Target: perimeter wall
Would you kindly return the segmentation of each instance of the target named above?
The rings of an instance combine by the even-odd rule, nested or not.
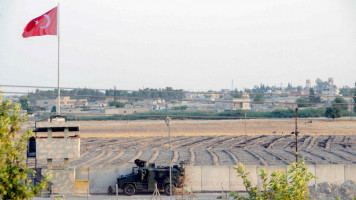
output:
[[[194,192],[209,192],[225,190],[226,191],[241,191],[245,189],[242,183],[242,179],[237,176],[236,170],[233,169],[233,166],[186,166],[186,172],[188,179],[188,185],[192,188]],[[70,178],[71,181],[75,180],[89,180],[89,191],[91,194],[100,193],[106,193],[109,186],[115,189],[116,179],[121,175],[125,175],[131,172],[131,168],[121,168],[116,167],[112,168],[84,168],[74,169],[76,173],[72,173],[74,177]],[[341,184],[348,180],[356,181],[356,165],[308,165],[309,171],[318,177],[317,179],[311,181],[310,185],[313,185],[317,183],[326,182],[337,184]],[[253,185],[260,185],[259,181],[257,177],[260,168],[264,168],[268,174],[275,170],[286,171],[288,166],[246,166],[246,170],[250,173],[249,178]],[[63,184],[68,185],[68,180],[53,180],[54,188],[62,188]],[[63,193],[73,193],[73,191],[60,191]],[[52,178],[59,177],[61,176],[56,176]]]

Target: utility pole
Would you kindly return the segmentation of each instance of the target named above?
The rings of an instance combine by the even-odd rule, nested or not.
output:
[[[296,149],[295,153],[296,159],[296,163],[298,163],[298,132],[299,134],[298,129],[297,123],[298,115],[298,106],[295,110],[295,132],[292,132],[293,135],[294,133],[296,137],[295,138],[295,143]]]
[[[350,119],[352,122],[354,113],[353,110],[354,112],[354,107],[355,105],[353,103],[353,99],[351,96],[350,101],[350,107],[349,105],[350,111]],[[352,94],[351,95],[352,97]]]
[[[248,140],[247,137],[247,131],[246,118],[247,113],[245,111],[245,145],[246,149],[248,144],[247,143]]]
[[[356,87],[354,89],[350,91],[350,97],[351,95],[350,102],[350,107],[349,105],[350,111],[350,120],[353,121],[354,112],[355,106],[354,102],[355,103],[354,97],[355,99],[354,94],[356,96],[355,90],[356,92]],[[356,86],[356,82],[355,85]]]
[[[114,86],[114,106],[116,106],[116,86]]]
[[[167,118],[165,120],[166,124],[168,127],[169,143],[169,175],[170,191],[170,195],[169,199],[171,200],[172,196],[172,180],[171,169],[172,171],[171,166],[171,144],[170,129],[170,124],[171,118],[167,116]]]

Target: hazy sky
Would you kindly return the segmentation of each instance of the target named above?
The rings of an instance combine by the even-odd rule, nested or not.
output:
[[[69,87],[113,88],[114,84],[119,89],[136,89],[144,87],[161,88],[167,86],[192,90],[201,90],[231,88],[231,80],[235,81],[233,86],[241,89],[262,83],[280,86],[281,82],[285,87],[289,81],[295,85],[305,85],[305,79],[311,79],[313,83],[318,77],[324,80],[332,76],[338,86],[348,85],[353,86],[356,79],[356,0],[350,0],[185,0],[65,0],[60,2],[61,68],[61,86]],[[49,36],[22,38],[23,29],[30,20],[43,14],[56,6],[58,1],[42,0],[0,0],[0,84],[53,86],[57,86],[57,36]]]

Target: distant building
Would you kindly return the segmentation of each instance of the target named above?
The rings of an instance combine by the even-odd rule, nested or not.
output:
[[[222,111],[235,110],[251,110],[251,102],[250,98],[234,98],[230,99],[222,100],[215,101],[215,106],[216,110]]]
[[[336,88],[332,87],[326,87],[328,88],[324,88],[321,90],[321,94],[324,95],[335,95],[339,96],[340,91],[339,90],[339,89],[335,87]]]
[[[204,99],[205,98],[204,94],[194,93],[186,93],[184,95],[186,100],[187,99]]]
[[[212,94],[208,94],[192,93],[185,93],[185,99],[190,100],[198,100],[202,102],[209,102],[213,101],[218,98],[219,98],[220,95],[218,94],[210,93]]]
[[[341,93],[340,92],[336,85],[334,85],[334,80],[333,78],[329,78],[328,81],[328,85],[320,90],[321,95],[325,95],[320,98],[325,101],[329,102],[333,101],[336,97],[334,96],[343,96],[339,94]]]
[[[333,78],[329,78],[328,80],[329,86],[333,86],[334,84],[334,79]]]
[[[60,97],[60,105],[63,106],[75,106],[76,99],[75,101],[75,99],[71,99],[70,96],[62,96],[64,97]],[[58,97],[55,101],[55,105],[59,104],[58,103]]]
[[[84,106],[88,106],[88,100],[86,99],[71,99],[70,96],[63,96],[60,98],[60,102],[61,108],[66,109],[71,109],[77,107]],[[46,107],[44,108],[50,109],[54,106],[57,106],[58,104],[58,98],[54,99],[50,99],[40,100],[36,100],[34,104],[37,106],[42,107]]]
[[[288,94],[297,96],[306,95],[306,92],[305,91],[301,91],[293,90],[288,92],[290,93]]]
[[[219,99],[220,95],[221,94],[217,94],[211,93],[213,94],[205,94],[205,99],[208,101],[216,101],[214,100]]]
[[[310,93],[311,85],[311,80],[309,79],[306,80],[306,84],[305,88],[306,94],[309,94]]]
[[[47,99],[45,100],[37,100],[35,101],[35,105],[39,106],[40,107],[51,108],[51,107],[56,105],[56,100],[54,99]]]
[[[129,107],[125,108],[112,108],[104,109],[103,108],[102,113],[109,114],[114,114],[112,115],[116,114],[121,115],[130,114],[139,113],[148,112],[149,110],[148,108],[138,107]]]
[[[88,100],[86,99],[78,99],[80,100],[76,100],[74,103],[75,106],[87,106],[88,104]]]
[[[299,97],[297,96],[288,96],[288,93],[282,92],[280,92],[275,94],[280,94],[277,96],[271,96],[271,98],[266,102],[262,104],[252,104],[251,109],[251,110],[256,111],[262,112],[271,111],[278,109],[293,109],[297,106],[296,101]]]

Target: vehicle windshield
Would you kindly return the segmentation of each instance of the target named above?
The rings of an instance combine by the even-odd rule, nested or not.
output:
[[[132,173],[137,174],[138,174],[138,167],[133,167],[132,169]]]

